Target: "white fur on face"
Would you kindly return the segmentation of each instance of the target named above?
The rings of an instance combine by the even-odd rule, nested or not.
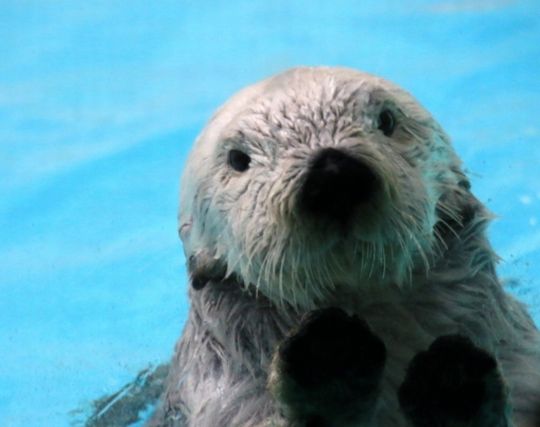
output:
[[[350,70],[322,68],[303,68],[289,71],[244,90],[218,111],[196,143],[183,178],[180,222],[186,253],[190,256],[201,252],[210,253],[215,261],[223,264],[247,285],[255,286],[265,295],[277,303],[283,302],[305,308],[312,308],[324,302],[336,287],[362,287],[406,284],[414,273],[428,268],[438,240],[433,228],[438,220],[437,207],[450,217],[458,215],[451,202],[439,202],[446,193],[458,190],[458,184],[463,178],[459,163],[443,131],[427,112],[407,93],[384,80]],[[380,187],[375,198],[358,209],[350,226],[344,228],[330,222],[311,220],[298,209],[298,197],[313,158],[320,149],[334,147],[367,164],[379,179]],[[378,128],[378,116],[383,109],[391,109],[398,123],[392,136],[385,136]],[[227,161],[229,150],[241,150],[250,156],[249,170],[239,172],[230,167]]]

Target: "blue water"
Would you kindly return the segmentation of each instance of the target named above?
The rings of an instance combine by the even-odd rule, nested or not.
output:
[[[450,134],[473,179],[474,192],[499,216],[490,231],[493,244],[502,258],[500,273],[521,280],[511,291],[530,306],[536,321],[540,323],[540,16],[539,1],[472,0],[440,1],[364,0],[243,2],[149,1],[1,1],[0,10],[0,426],[67,426],[84,415],[69,412],[117,389],[148,364],[168,360],[187,313],[186,276],[176,226],[178,177],[194,137],[215,108],[240,87],[290,66],[323,64],[355,67],[387,77],[410,90],[436,116]]]

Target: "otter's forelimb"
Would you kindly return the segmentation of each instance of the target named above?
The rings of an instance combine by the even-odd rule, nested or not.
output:
[[[366,323],[357,316],[350,316],[337,307],[312,311],[301,324],[298,330],[283,341],[275,355],[270,378],[270,387],[276,399],[282,406],[286,416],[293,426],[312,427],[355,426],[368,426],[374,414],[379,393],[379,385],[386,358],[386,348],[383,342],[373,334]]]
[[[410,423],[414,427],[512,427],[510,404],[508,398],[508,392],[498,368],[496,359],[487,352],[475,346],[468,338],[458,335],[448,335],[437,338],[427,351],[420,352],[413,359],[408,369],[404,382],[398,391],[399,399],[402,409]]]

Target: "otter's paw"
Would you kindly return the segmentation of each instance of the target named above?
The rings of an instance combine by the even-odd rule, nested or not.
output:
[[[283,342],[280,346],[274,361],[274,384],[271,384],[275,395],[287,407],[290,416],[302,425],[325,426],[327,419],[336,423],[336,419],[351,420],[362,419],[369,415],[361,413],[370,410],[377,396],[378,387],[386,357],[386,349],[384,343],[371,332],[366,322],[356,316],[350,316],[340,309],[330,308],[312,312],[302,323],[298,331]]]
[[[406,416],[415,427],[467,425],[473,427],[498,427],[509,426],[507,396],[506,389],[499,372],[496,360],[487,352],[475,346],[468,338],[458,335],[450,335],[437,338],[427,351],[421,352],[416,355],[409,366],[405,379],[398,392],[399,402]]]

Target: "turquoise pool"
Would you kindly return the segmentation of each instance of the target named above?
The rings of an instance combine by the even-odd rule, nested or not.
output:
[[[451,136],[472,177],[474,192],[499,216],[491,228],[491,239],[502,260],[499,273],[519,281],[509,289],[529,306],[540,325],[540,3],[534,0],[351,1],[196,2],[192,1],[7,1],[0,8],[0,289],[0,425],[14,427],[82,425],[91,400],[117,390],[146,366],[168,360],[187,313],[185,267],[176,229],[178,179],[191,143],[214,109],[240,87],[293,65],[343,65],[382,75],[408,89],[436,116]]]

